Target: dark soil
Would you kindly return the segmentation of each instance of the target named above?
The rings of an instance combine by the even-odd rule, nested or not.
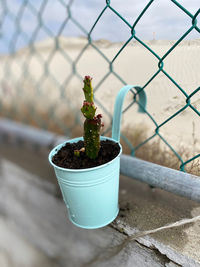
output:
[[[106,141],[101,141],[101,146],[98,157],[95,159],[89,159],[84,152],[80,152],[80,157],[75,156],[74,154],[74,150],[79,150],[84,147],[84,142],[80,141],[76,143],[66,143],[66,145],[59,150],[52,160],[54,164],[60,167],[71,169],[79,169],[90,168],[94,167],[99,166],[108,162],[115,158],[119,153],[120,152],[120,148],[118,144],[113,142],[109,140],[104,140]]]

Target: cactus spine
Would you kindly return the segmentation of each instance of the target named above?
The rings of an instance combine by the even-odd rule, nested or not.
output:
[[[100,149],[100,130],[103,125],[101,122],[102,115],[100,114],[99,113],[96,117],[95,115],[96,111],[96,107],[94,106],[93,97],[93,92],[92,83],[91,85],[92,78],[89,76],[85,76],[84,81],[83,80],[84,84],[83,90],[85,97],[81,110],[85,118],[86,118],[84,124],[84,140],[85,152],[87,156],[91,159],[95,159],[98,155],[98,153]]]

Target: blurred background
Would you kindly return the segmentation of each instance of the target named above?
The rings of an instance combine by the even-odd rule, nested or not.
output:
[[[88,75],[92,76],[96,102],[99,112],[103,114],[105,127],[102,134],[110,135],[114,102],[117,93],[124,84],[131,84],[139,86],[146,94],[147,106],[143,108],[143,113],[138,113],[138,92],[128,95],[122,127],[122,141],[124,145],[124,152],[134,154],[145,159],[174,168],[190,171],[194,166],[183,164],[198,153],[197,135],[200,129],[199,118],[199,62],[199,28],[192,21],[193,15],[198,12],[198,1],[161,1],[150,1],[136,2],[133,6],[131,0],[124,4],[119,1],[114,1],[110,3],[94,1],[53,1],[5,1],[1,3],[0,38],[1,63],[0,68],[0,116],[70,137],[82,135],[82,119],[80,109],[83,99],[81,92],[83,76]],[[145,153],[153,149],[160,150],[162,154],[173,156],[173,161],[169,162],[165,159],[153,158],[154,153]],[[193,106],[185,107],[187,98]],[[147,8],[142,17],[138,17],[146,6]],[[165,69],[158,66],[161,61]],[[199,172],[195,168],[194,173]]]

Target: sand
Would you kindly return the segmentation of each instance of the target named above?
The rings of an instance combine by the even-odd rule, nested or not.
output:
[[[31,105],[37,115],[52,112],[62,120],[68,114],[78,113],[83,101],[81,78],[87,75],[92,76],[95,90],[96,103],[99,112],[104,114],[105,130],[112,120],[109,114],[113,114],[114,102],[117,94],[123,84],[118,77],[119,75],[126,84],[144,86],[158,69],[158,59],[142,46],[135,42],[130,43],[115,60],[112,66],[114,73],[110,73],[110,66],[106,59],[95,49],[98,48],[109,60],[113,59],[123,44],[102,40],[94,42],[95,47],[89,46],[81,56],[76,60],[87,43],[86,38],[69,38],[61,37],[56,41],[61,50],[55,52],[55,41],[51,39],[37,43],[31,48],[25,48],[10,56],[1,56],[0,71],[1,88],[0,92],[1,104],[8,109],[14,103],[18,105],[17,109],[21,110],[23,121],[26,116],[23,110],[30,110]],[[164,69],[185,91],[189,95],[200,86],[200,39],[196,40],[184,41],[164,59]],[[147,97],[147,110],[154,118],[158,125],[162,123],[186,104],[186,98],[182,92],[161,72],[145,89]],[[189,107],[173,119],[161,127],[160,132],[165,139],[174,147],[186,147],[199,153],[199,147],[200,117]],[[127,130],[127,126],[131,130],[143,126],[148,136],[154,133],[156,127],[146,114],[139,113],[136,105],[127,111],[123,118],[122,127]],[[154,40],[145,42],[161,57],[167,52],[175,41]],[[191,99],[191,104],[200,111],[200,90]],[[126,106],[132,99],[132,93],[126,97]],[[44,62],[49,61],[48,67],[44,69]],[[75,73],[74,74],[72,62],[74,62]],[[103,77],[107,78],[101,83]]]

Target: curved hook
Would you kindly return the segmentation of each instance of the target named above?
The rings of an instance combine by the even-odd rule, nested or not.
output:
[[[123,87],[122,87],[118,94],[115,102],[113,119],[112,130],[112,138],[118,142],[120,141],[120,131],[121,123],[122,109],[125,97],[130,90],[134,88],[138,91],[140,92],[138,94],[139,96],[139,103],[145,108],[143,109],[139,108],[139,112],[145,112],[146,100],[146,95],[144,91],[144,90],[139,91],[139,87],[141,89],[139,86],[127,85]]]

